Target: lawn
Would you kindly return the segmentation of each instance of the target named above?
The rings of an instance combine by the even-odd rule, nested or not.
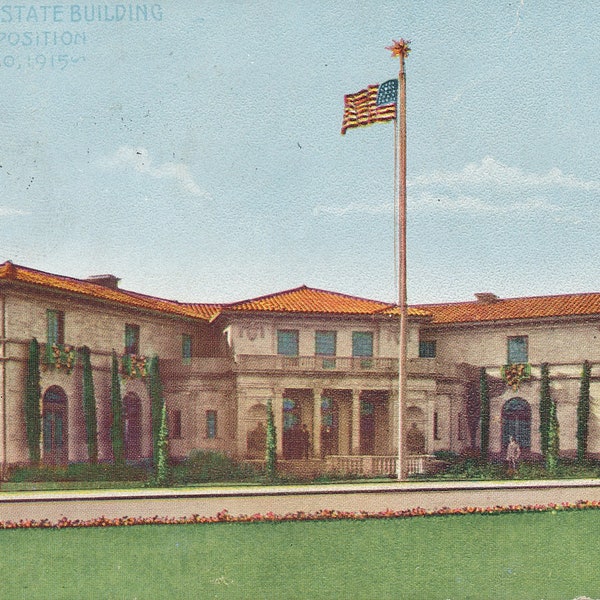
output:
[[[571,600],[581,595],[600,599],[600,571],[596,565],[600,549],[600,510],[583,511],[436,517],[384,520],[195,525],[140,526],[133,527],[48,530],[0,530],[1,598],[105,599],[202,599],[206,598],[283,599],[372,599],[376,598],[413,599]]]

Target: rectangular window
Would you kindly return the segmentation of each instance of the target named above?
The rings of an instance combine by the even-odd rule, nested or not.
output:
[[[528,336],[515,336],[509,337],[507,346],[508,348],[507,364],[521,364],[528,363]]]
[[[128,354],[138,355],[140,347],[139,340],[140,342],[140,330],[138,325],[130,324],[125,324],[125,353]]]
[[[373,333],[371,332],[356,331],[352,333],[352,355],[355,357],[373,357]]]
[[[206,413],[206,437],[209,439],[215,439],[217,436],[217,411],[213,410],[207,410]]]
[[[438,412],[434,412],[433,417],[433,434],[434,440],[440,440],[439,425],[439,417]]]
[[[182,435],[181,418],[181,410],[170,410],[168,416],[168,431],[170,439],[181,439]]]
[[[419,343],[419,358],[436,358],[436,340],[421,340]]]
[[[192,355],[192,340],[190,334],[182,334],[182,358],[184,364],[190,364]]]
[[[358,332],[352,332],[352,353],[353,357],[360,358],[359,367],[362,369],[371,369],[373,366],[373,361],[371,357],[373,356],[373,332],[364,332],[360,331]]]
[[[47,343],[51,345],[56,344],[60,345],[64,344],[64,312],[56,310],[47,310]]]
[[[322,357],[326,357],[321,359],[321,367],[324,369],[335,369],[336,365],[335,355],[336,355],[336,331],[315,331],[315,355]]]
[[[336,356],[336,331],[315,331],[315,354],[321,356]]]
[[[279,355],[290,356],[298,356],[299,352],[299,330],[277,330],[277,352]]]

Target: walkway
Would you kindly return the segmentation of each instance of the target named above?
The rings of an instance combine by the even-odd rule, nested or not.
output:
[[[18,521],[22,519],[47,519],[54,521],[62,518],[86,520],[102,516],[109,518],[158,516],[178,517],[195,515],[212,516],[225,509],[233,515],[273,512],[277,514],[300,511],[313,512],[323,509],[346,511],[367,511],[400,510],[419,507],[429,510],[450,507],[540,504],[600,500],[600,479],[590,480],[516,481],[504,482],[446,482],[442,483],[396,482],[373,484],[345,484],[263,487],[242,487],[182,489],[70,491],[16,493],[0,492],[0,521]]]

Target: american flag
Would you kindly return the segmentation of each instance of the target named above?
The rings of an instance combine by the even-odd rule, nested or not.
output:
[[[345,134],[346,130],[350,128],[369,125],[373,123],[392,120],[396,118],[396,106],[398,91],[398,79],[392,79],[380,85],[371,85],[357,93],[344,95],[344,113],[341,133]]]

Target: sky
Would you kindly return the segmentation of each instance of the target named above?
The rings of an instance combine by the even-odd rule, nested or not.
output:
[[[507,297],[600,291],[600,261],[596,260],[600,219],[600,70],[598,64],[600,21],[596,2],[395,0],[282,2],[278,0],[165,0],[161,3],[0,4],[0,260],[73,277],[111,273],[121,278],[121,288],[187,302],[231,302],[304,285],[392,302],[398,298],[395,251],[393,122],[340,132],[344,95],[398,76],[398,62],[386,49],[395,39],[409,39],[412,51],[407,60],[407,234],[408,300],[410,304],[469,300],[479,291]]]

